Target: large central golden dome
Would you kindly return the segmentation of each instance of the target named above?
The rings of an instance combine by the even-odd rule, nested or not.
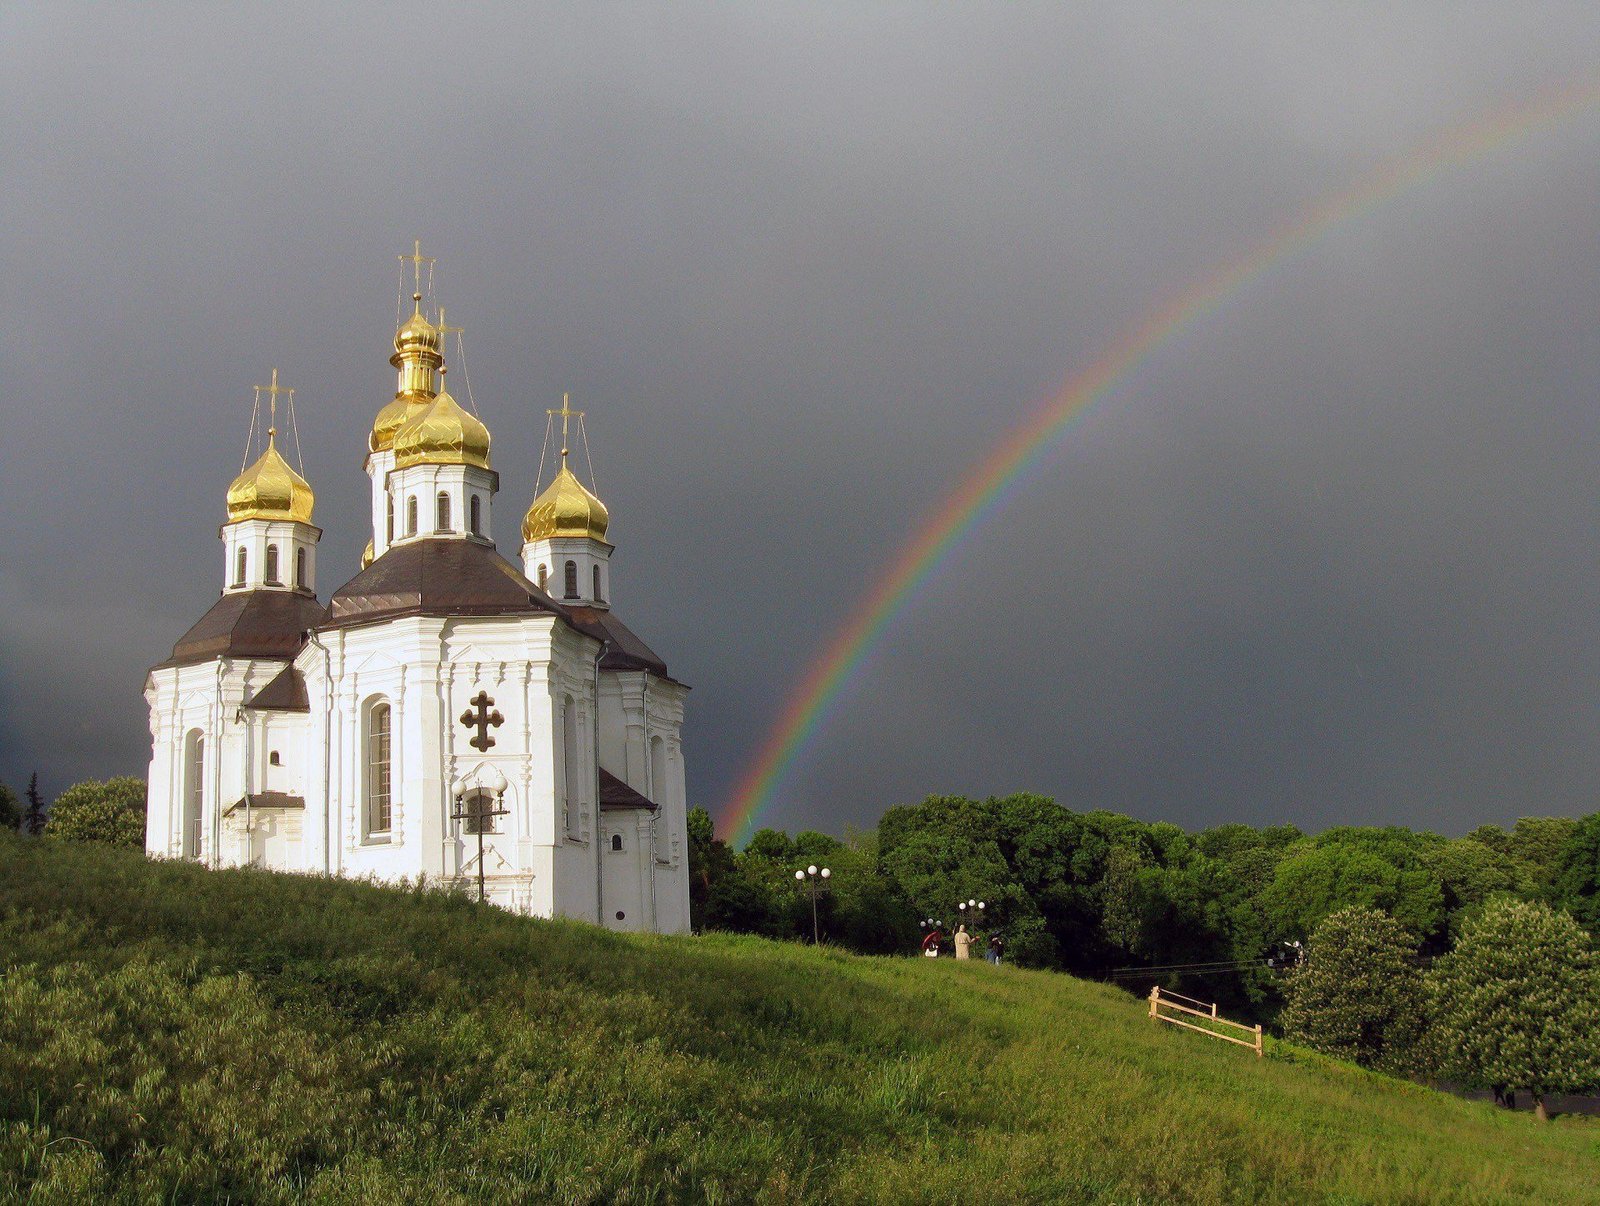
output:
[[[548,488],[536,498],[526,514],[522,528],[525,541],[559,537],[578,537],[605,541],[609,522],[608,511],[602,502],[584,486],[566,465],[564,458],[562,467]]]
[[[311,524],[315,496],[307,481],[295,471],[275,448],[274,433],[269,433],[268,447],[257,461],[236,478],[227,491],[228,523],[252,519],[286,520]]]
[[[429,405],[413,414],[393,436],[396,470],[418,464],[463,464],[490,469],[490,434],[483,423],[459,406],[448,392],[441,392]]]

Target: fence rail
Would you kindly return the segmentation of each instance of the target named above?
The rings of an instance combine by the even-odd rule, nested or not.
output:
[[[1264,1055],[1262,1025],[1251,1026],[1218,1016],[1217,1005],[1170,992],[1164,996],[1159,986],[1151,988],[1149,999],[1149,1019],[1164,1022],[1231,1043],[1253,1049],[1259,1059]],[[1202,1026],[1162,1012],[1164,1010],[1180,1012],[1210,1022],[1213,1026]],[[1211,1028],[1214,1026],[1228,1027],[1241,1032],[1245,1038]],[[1203,1008],[1192,1008],[1170,998],[1190,1001]]]

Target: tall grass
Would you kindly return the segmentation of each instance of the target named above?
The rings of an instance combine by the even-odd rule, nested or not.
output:
[[[444,895],[247,871],[213,872],[96,847],[0,839],[0,1198],[40,1201],[748,1201],[1421,1202],[1600,1201],[1600,1128],[1576,1120],[1548,1126],[1337,1065],[1272,1060],[1146,1021],[1143,1002],[1065,977],[942,960],[865,958],[748,938],[621,936],[580,924],[525,920]]]

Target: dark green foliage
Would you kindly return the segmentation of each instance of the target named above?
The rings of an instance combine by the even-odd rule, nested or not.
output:
[[[1600,967],[1587,934],[1566,914],[1539,903],[1500,898],[1465,923],[1457,946],[1431,968],[1427,980],[1435,1054],[1442,1073],[1476,1087],[1506,1086],[1529,1090],[1543,1115],[1543,1098],[1550,1093],[1584,1092],[1600,1086]]]
[[[1287,978],[1285,1007],[1280,1018],[1286,1039],[1365,1067],[1403,1074],[1417,1067],[1424,1028],[1424,995],[1415,939],[1393,919],[1371,907],[1355,906],[1336,911],[1319,922],[1306,945],[1304,963]]]
[[[85,781],[74,785],[61,794],[51,806],[44,832],[47,837],[70,840],[102,842],[113,845],[140,848],[144,846],[146,819],[146,786],[144,780],[129,775],[103,781]]]
[[[1600,936],[1600,812],[1582,819],[1566,843],[1554,885],[1554,895],[1557,903],[1568,911],[1595,936]]]
[[[15,830],[21,825],[23,813],[21,802],[15,793],[5,783],[0,783],[0,830]]]
[[[31,836],[38,836],[43,833],[47,820],[47,815],[43,800],[38,788],[38,772],[32,772],[26,794],[26,805],[20,831]]]
[[[1358,905],[1385,911],[1414,935],[1427,939],[1440,930],[1444,919],[1444,893],[1438,877],[1424,862],[1425,841],[1404,830],[1356,830],[1342,827],[1294,845],[1277,865],[1262,898],[1273,938],[1304,940],[1326,916],[1343,908]]]

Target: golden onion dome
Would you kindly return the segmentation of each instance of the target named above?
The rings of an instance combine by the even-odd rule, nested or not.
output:
[[[373,540],[369,538],[362,555],[361,561],[361,565],[363,569],[367,568],[375,558],[375,549]]]
[[[435,394],[400,393],[377,413],[369,437],[369,450],[373,452],[385,451],[391,448],[400,429],[410,418],[415,417],[434,400]]]
[[[525,516],[522,529],[525,541],[559,537],[581,537],[605,541],[610,517],[604,504],[582,484],[566,465],[564,458],[562,467],[548,488],[537,497]]]
[[[397,354],[426,350],[437,353],[441,346],[441,332],[420,313],[420,295],[415,295],[417,308],[414,313],[397,331],[394,344]]]
[[[275,448],[274,432],[269,431],[269,445],[258,460],[235,479],[227,491],[228,523],[252,519],[289,520],[308,524],[312,522],[314,494],[306,480],[294,470]]]
[[[441,392],[431,403],[416,411],[395,433],[392,445],[395,455],[395,468],[399,469],[418,464],[463,464],[490,469],[490,434],[483,423],[459,406],[448,392]]]

